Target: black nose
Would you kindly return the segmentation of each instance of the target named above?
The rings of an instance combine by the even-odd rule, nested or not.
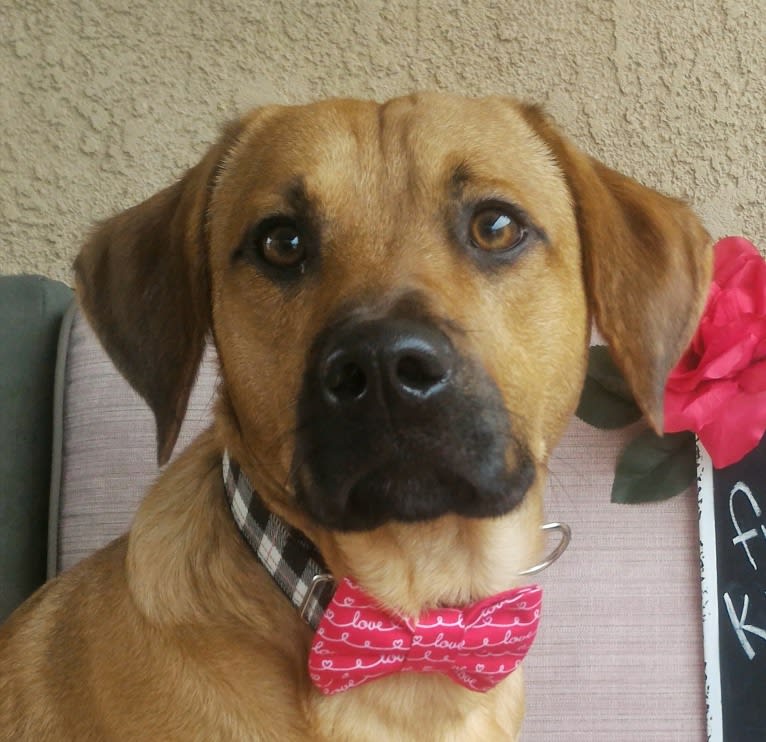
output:
[[[329,338],[319,360],[319,369],[322,392],[327,402],[336,407],[350,409],[369,404],[382,404],[389,407],[399,405],[416,405],[435,397],[448,386],[455,365],[455,352],[447,337],[436,328],[418,321],[403,319],[383,319],[356,322],[339,328]]]

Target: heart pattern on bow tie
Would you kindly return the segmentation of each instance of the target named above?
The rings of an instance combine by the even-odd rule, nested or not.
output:
[[[539,586],[528,586],[510,590],[463,608],[443,608],[426,612],[415,620],[391,614],[380,606],[349,578],[341,582],[316,631],[309,656],[309,672],[313,683],[324,694],[334,694],[397,672],[439,672],[472,691],[486,692],[514,671],[525,657],[535,638],[540,617],[542,591]]]

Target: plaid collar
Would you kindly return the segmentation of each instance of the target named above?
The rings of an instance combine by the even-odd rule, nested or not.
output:
[[[234,519],[241,533],[268,572],[287,597],[299,610],[301,616],[312,628],[316,629],[334,593],[334,581],[314,544],[300,531],[289,525],[269,510],[255,491],[239,465],[229,457],[228,451],[224,451],[222,466],[226,496]]]

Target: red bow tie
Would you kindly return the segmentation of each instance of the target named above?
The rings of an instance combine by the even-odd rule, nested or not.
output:
[[[542,590],[537,585],[510,590],[462,609],[439,609],[423,613],[416,622],[390,614],[379,606],[354,583],[347,578],[339,586],[316,631],[309,657],[309,670],[312,681],[324,694],[333,694],[396,672],[441,672],[468,689],[481,692],[489,690],[515,670],[527,653],[535,637],[539,621]]]

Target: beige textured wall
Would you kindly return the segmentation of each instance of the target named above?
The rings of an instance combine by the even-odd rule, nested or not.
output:
[[[222,121],[247,106],[266,101],[299,101],[331,95],[383,98],[420,88],[446,89],[471,94],[505,92],[545,104],[569,133],[593,154],[646,183],[690,200],[714,234],[743,233],[766,249],[766,175],[763,148],[766,137],[766,0],[509,0],[496,2],[404,0],[213,0],[130,0],[0,0],[0,272],[36,271],[68,281],[70,263],[89,224],[147,196],[169,182],[200,155]]]

